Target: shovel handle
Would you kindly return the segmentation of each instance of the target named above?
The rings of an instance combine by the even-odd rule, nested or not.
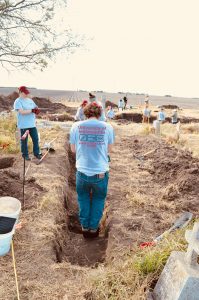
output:
[[[38,162],[37,165],[39,165],[47,155],[49,152],[49,148],[47,151]]]

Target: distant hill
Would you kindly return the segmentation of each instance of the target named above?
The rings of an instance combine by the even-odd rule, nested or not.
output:
[[[29,88],[33,96],[38,97],[45,98],[55,102],[71,101],[72,102],[77,101],[81,101],[88,98],[88,91],[53,90],[38,89],[34,88]],[[169,95],[162,96],[158,96],[150,95],[149,99],[152,104],[156,106],[161,105],[176,105],[183,108],[199,108],[199,99],[197,98],[174,97]],[[92,91],[96,96],[99,101],[105,95],[106,99],[116,104],[118,103],[119,99],[127,95],[129,105],[138,106],[144,104],[144,94],[140,93],[126,93],[120,92],[116,93],[112,93],[100,91],[94,92]],[[8,95],[16,91],[17,87],[0,87],[0,95]]]

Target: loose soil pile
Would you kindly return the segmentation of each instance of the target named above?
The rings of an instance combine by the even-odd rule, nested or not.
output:
[[[126,120],[137,123],[142,123],[143,118],[143,114],[142,113],[128,112],[122,112],[124,113],[119,113],[113,118],[116,120]],[[154,116],[151,116],[149,121],[151,124],[154,120],[158,119]]]
[[[113,108],[119,108],[117,107],[119,106],[114,103],[108,100],[107,100],[105,104],[105,106],[106,108],[110,106]]]
[[[22,186],[23,181],[20,173],[17,173],[9,168],[10,169],[7,169],[9,166],[4,164],[4,168],[7,170],[1,170],[3,169],[1,166],[0,175],[0,193],[1,197],[6,196],[11,196],[18,199],[22,202],[23,187]],[[41,196],[45,189],[35,182],[35,178],[32,177],[27,180],[25,184],[25,198],[26,208],[28,208],[35,207],[37,204],[37,200],[38,196]]]
[[[180,108],[176,105],[173,105],[170,104],[166,105],[161,105],[162,108],[167,109],[178,109]]]
[[[37,97],[32,97],[33,100],[39,108],[44,109],[45,107],[45,110],[41,110],[41,115],[48,113],[61,113],[66,112],[70,114],[74,114],[76,110],[76,109],[68,107],[60,103],[55,103],[50,101],[49,99]],[[9,111],[13,109],[13,104],[15,100],[19,97],[19,94],[16,92],[14,92],[8,96],[0,95],[0,112],[3,111]]]
[[[127,136],[123,130],[123,135],[113,148],[111,168],[111,177],[109,193],[111,201],[109,217],[111,217],[106,261],[117,255],[120,245],[131,247],[145,241],[150,241],[170,227],[177,217],[184,211],[189,211],[198,216],[198,204],[199,178],[198,174],[199,160],[193,158],[189,152],[180,151],[161,140],[154,137]],[[143,158],[144,154],[155,149],[155,151]]]
[[[128,112],[121,112],[123,113],[118,113],[114,118],[114,120],[118,120],[121,123],[125,123],[125,119],[126,120],[130,122],[138,123],[142,123],[143,118],[143,114],[142,113]],[[178,122],[179,120],[182,124],[195,123],[199,123],[199,119],[191,117],[187,117],[183,116],[179,118],[178,117]],[[150,120],[149,118],[149,123],[153,123],[153,121],[157,119],[157,116],[151,115]],[[170,117],[166,117],[166,122],[167,122],[171,123],[171,119]]]
[[[4,157],[0,158],[0,169],[3,169],[8,168],[13,166],[15,159],[14,157]]]
[[[8,96],[0,95],[0,112],[3,111],[8,111],[12,109],[13,105],[13,104],[15,100],[18,96],[18,93],[16,92],[14,92]]]

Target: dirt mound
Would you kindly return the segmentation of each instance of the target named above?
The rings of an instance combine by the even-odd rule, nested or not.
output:
[[[110,106],[113,108],[119,108],[117,107],[119,106],[114,103],[108,100],[107,100],[105,104],[106,109],[109,105]]]
[[[125,120],[137,123],[142,123],[142,113],[128,112],[121,112],[123,113],[118,113],[114,118],[115,120],[119,120],[121,123],[125,123]],[[183,117],[178,118],[178,122],[179,120],[182,124],[195,123],[199,123],[199,119],[195,118],[182,116]],[[153,121],[157,119],[157,116],[153,115],[150,118],[149,122],[152,123],[153,123]],[[171,123],[171,117],[166,117],[165,121]]]
[[[159,141],[150,137],[146,137],[144,138],[137,138],[137,143],[132,143],[132,147],[134,152],[138,157],[143,155],[143,148],[145,153],[149,151],[156,150],[147,156],[146,159],[149,159],[151,164],[150,169],[147,169],[150,174],[154,177],[155,182],[164,183],[164,185],[160,191],[160,198],[170,201],[176,200],[180,198],[180,202],[179,205],[186,209],[190,208],[191,210],[197,209],[197,199],[199,191],[199,159],[193,158],[190,152],[178,150],[175,148],[166,144],[165,142]]]
[[[127,112],[129,113],[124,112],[126,113],[120,113],[116,115],[114,119],[116,120],[120,120],[123,119],[137,123],[142,123],[143,115],[140,113]],[[152,123],[155,119],[156,121],[156,117],[155,116],[151,116],[150,119],[150,123]]]
[[[188,117],[182,116],[184,117],[179,118],[180,122],[183,124],[195,123],[199,123],[199,119],[198,118]]]
[[[45,113],[47,112],[51,113],[67,111],[67,109],[70,113],[70,108],[69,108],[64,105],[60,103],[54,103],[50,101],[51,100],[45,98],[33,97],[33,100],[39,108],[46,108],[46,110],[44,111],[41,110],[41,113]]]
[[[18,93],[17,92],[13,92],[13,93],[7,96],[1,95],[0,96],[0,112],[3,111],[7,111],[11,109],[12,109],[13,104],[15,100],[18,96]]]
[[[76,109],[68,107],[67,108],[64,104],[51,102],[48,98],[33,97],[33,100],[39,108],[44,109],[45,107],[45,110],[43,110],[42,109],[41,114],[45,114],[46,112],[53,113],[61,113],[66,112],[72,114],[74,114],[76,110]],[[14,101],[19,97],[19,94],[17,92],[13,92],[13,93],[7,96],[1,95],[0,98],[0,111],[7,111],[12,109]]]
[[[173,105],[170,104],[166,105],[161,105],[161,108],[168,109],[178,109],[180,108],[176,105]]]
[[[4,158],[0,158],[0,169],[3,169],[8,168],[13,166],[15,159],[14,157],[2,157]]]
[[[5,196],[9,196],[14,197],[22,201],[22,179],[19,174],[11,170],[0,170],[0,175],[1,179],[0,184],[0,194],[2,197]],[[25,189],[26,207],[28,208],[32,207],[36,205],[36,200],[39,195],[41,196],[41,192],[45,191],[44,190],[40,185],[36,184],[34,178],[30,178],[30,179],[26,181]]]

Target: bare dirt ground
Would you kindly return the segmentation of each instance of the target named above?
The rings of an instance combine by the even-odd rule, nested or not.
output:
[[[58,136],[55,146],[56,152],[48,155],[41,165],[36,165],[34,160],[32,161],[27,175],[25,189],[25,210],[20,214],[23,225],[22,229],[17,231],[14,237],[14,242],[20,293],[22,300],[59,300],[91,299],[92,285],[90,279],[94,271],[101,267],[108,268],[110,260],[117,259],[121,249],[129,249],[133,251],[140,242],[149,241],[171,226],[176,217],[184,211],[193,212],[195,217],[199,215],[198,206],[199,178],[198,174],[199,160],[192,157],[190,152],[181,150],[152,135],[146,136],[137,135],[137,127],[141,128],[142,124],[120,125],[113,123],[116,133],[116,142],[111,155],[109,192],[101,228],[99,239],[88,241],[83,239],[78,220],[78,212],[75,188],[75,160],[69,149],[67,132],[59,129],[44,129],[41,136],[50,139]],[[0,161],[0,192],[1,196],[10,195],[22,200],[22,181],[23,163],[19,155],[14,156],[4,154]],[[11,252],[4,257],[0,257],[0,300],[11,300],[16,299],[16,292]],[[148,153],[142,160],[142,155]]]

